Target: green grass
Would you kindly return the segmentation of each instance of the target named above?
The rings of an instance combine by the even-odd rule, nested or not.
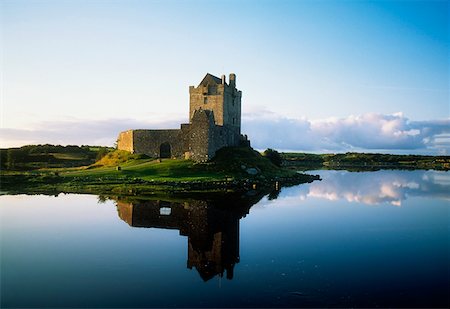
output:
[[[93,165],[94,167],[109,166],[116,166],[122,164],[132,164],[137,161],[148,161],[149,157],[145,155],[141,154],[133,154],[129,152],[121,150],[115,150],[108,153],[94,164]]]
[[[80,160],[85,160],[90,158],[86,155],[81,153],[49,153],[49,155],[51,155],[55,158],[61,160],[71,160],[75,161]]]
[[[80,177],[85,176],[94,177],[111,176],[137,178],[149,181],[197,181],[201,180],[212,181],[224,180],[230,178],[237,178],[248,177],[245,168],[256,168],[264,172],[265,176],[273,176],[289,173],[281,170],[257,152],[251,149],[242,147],[244,148],[225,148],[220,150],[212,161],[207,163],[195,163],[189,160],[169,159],[155,160],[143,157],[142,155],[131,154],[124,151],[118,151],[112,152],[96,163],[89,168],[85,168],[69,170],[62,170],[61,176],[66,177]],[[117,170],[117,166],[120,166],[120,170]]]
[[[118,165],[101,166],[89,169],[68,170],[60,174],[64,177],[77,177],[88,176],[92,177],[111,176],[122,177],[139,178],[148,181],[152,181],[163,180],[167,181],[172,180],[182,181],[203,180],[219,180],[226,176],[224,173],[218,172],[208,169],[203,165],[196,164],[192,161],[186,160],[164,159],[160,161],[148,159],[140,159],[136,160],[132,159],[124,162],[123,161]],[[117,166],[120,166],[121,170],[117,170]]]
[[[204,163],[198,163],[188,160],[169,159],[155,160],[142,155],[133,154],[123,151],[117,151],[111,152],[94,164],[89,166],[69,168],[48,168],[31,171],[1,171],[1,186],[3,191],[22,193],[26,192],[39,193],[54,193],[61,192],[128,195],[143,194],[155,194],[155,192],[198,192],[235,191],[246,190],[255,186],[262,187],[273,184],[275,180],[285,184],[309,182],[317,178],[307,175],[301,175],[293,171],[277,167],[259,153],[250,148],[244,147],[240,148],[224,148],[217,152],[216,156],[212,161]],[[259,172],[254,176],[247,171],[250,168],[255,169]]]

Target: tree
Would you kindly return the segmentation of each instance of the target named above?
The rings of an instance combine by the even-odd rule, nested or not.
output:
[[[6,161],[6,165],[8,169],[13,169],[17,167],[17,164],[22,164],[22,165],[26,162],[27,156],[27,152],[20,148],[11,148],[7,150]]]
[[[281,156],[278,151],[268,148],[263,152],[263,156],[267,158],[275,165],[280,167],[282,164],[283,160]]]

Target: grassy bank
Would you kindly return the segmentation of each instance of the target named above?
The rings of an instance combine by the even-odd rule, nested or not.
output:
[[[171,159],[155,160],[142,155],[137,155],[122,151],[111,152],[92,165],[74,168],[45,168],[37,170],[21,171],[1,171],[1,190],[11,193],[61,193],[59,192],[133,195],[138,194],[153,194],[157,192],[179,193],[184,192],[227,191],[242,191],[273,186],[277,181],[279,186],[314,181],[317,177],[301,174],[275,166],[269,160],[250,148],[225,148],[220,150],[211,162],[203,163],[195,163],[189,160],[179,160]]]
[[[450,169],[450,156],[432,156],[410,155],[377,154],[365,153],[322,154],[291,153],[282,153],[283,166],[299,170],[328,169],[363,170],[396,169],[427,169],[442,170],[446,171]]]

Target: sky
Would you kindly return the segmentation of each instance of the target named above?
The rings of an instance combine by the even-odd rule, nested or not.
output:
[[[449,47],[449,1],[443,1],[193,1],[64,1],[2,0],[0,4],[1,88],[0,147],[12,147],[39,143],[91,145],[113,145],[119,132],[127,129],[178,128],[180,123],[188,122],[189,86],[198,84],[207,72],[217,76],[232,73],[237,74],[237,86],[242,92],[242,128],[256,149],[273,148],[286,151],[327,152],[355,151],[430,154],[450,154]]]

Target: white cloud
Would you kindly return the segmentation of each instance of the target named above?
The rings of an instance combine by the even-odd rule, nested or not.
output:
[[[179,128],[180,124],[183,120],[163,121],[156,121],[147,122],[128,119],[110,119],[106,120],[92,121],[82,120],[56,121],[39,123],[31,129],[18,129],[0,128],[0,143],[1,147],[12,147],[30,144],[60,144],[65,145],[69,144],[80,145],[103,145],[112,146],[116,140],[119,132],[130,129],[141,129],[152,128],[156,129],[171,128]]]
[[[243,122],[243,131],[247,133],[251,140],[254,147],[262,149],[267,147],[285,150],[312,151],[320,152],[331,151],[400,151],[412,153],[432,153],[437,154],[448,153],[450,149],[450,119],[427,121],[411,121],[400,113],[389,115],[371,113],[355,116],[351,115],[345,118],[333,118],[321,120],[292,119],[285,117],[260,118],[254,115],[245,115]]]
[[[450,119],[423,121],[411,121],[401,113],[389,115],[375,114],[352,115],[345,118],[333,118],[318,120],[298,119],[280,116],[265,110],[256,110],[252,113],[244,115],[242,123],[242,132],[248,135],[254,148],[261,149],[272,148],[283,150],[322,152],[371,151],[380,151],[397,153],[450,154]],[[66,144],[112,145],[115,141],[119,132],[127,129],[164,128],[179,128],[179,124],[186,121],[180,118],[169,121],[161,120],[138,121],[130,119],[111,119],[95,121],[89,120],[78,120],[43,122],[30,129],[20,129],[4,128],[0,129],[0,147],[8,147],[39,143]]]

